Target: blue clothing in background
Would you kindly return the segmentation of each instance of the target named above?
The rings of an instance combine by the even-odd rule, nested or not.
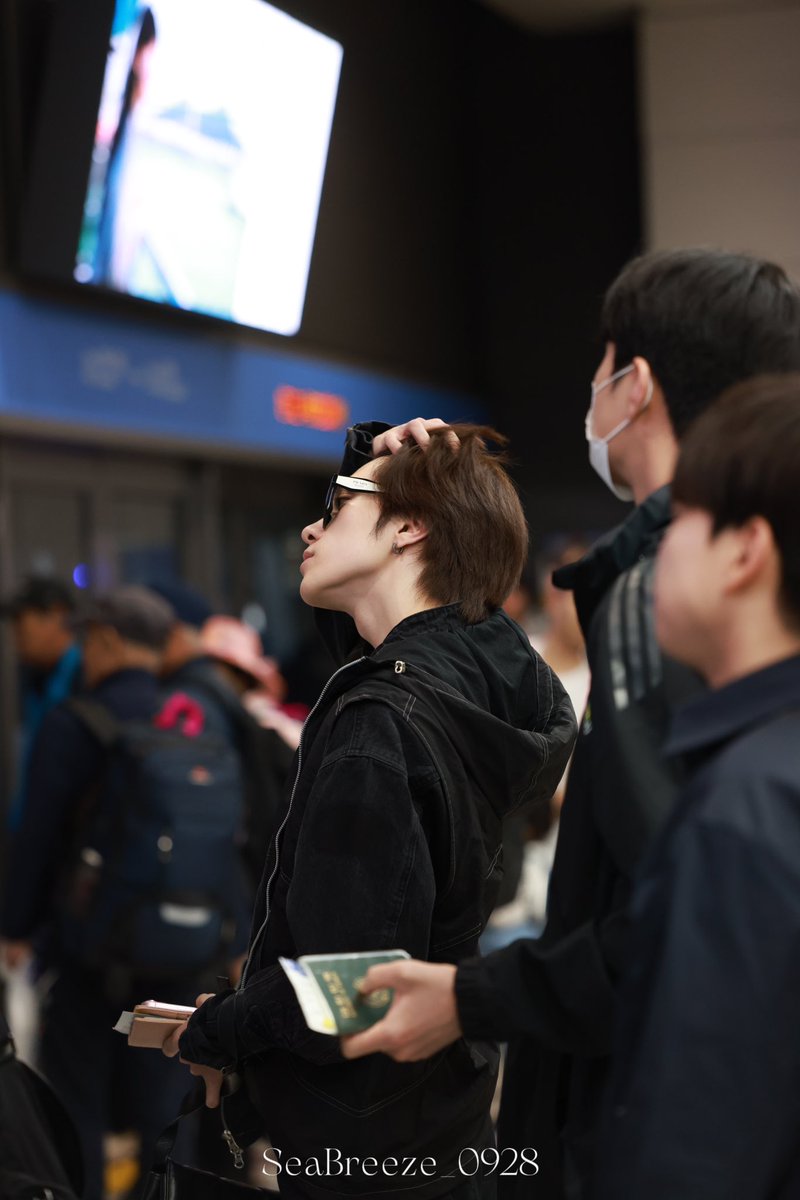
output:
[[[29,688],[24,696],[23,734],[17,786],[8,812],[8,827],[13,833],[20,827],[27,796],[30,767],[34,744],[44,719],[50,711],[76,691],[80,682],[81,664],[81,649],[75,642],[67,650],[45,679],[42,689]]]
[[[0,928],[3,936],[12,940],[29,940],[52,915],[53,892],[71,845],[79,806],[101,777],[107,762],[107,753],[82,721],[63,704],[46,714],[31,756],[27,801],[20,826],[12,843]],[[120,721],[151,718],[157,710],[160,695],[158,678],[142,669],[124,669],[107,678],[89,695],[104,706]]]

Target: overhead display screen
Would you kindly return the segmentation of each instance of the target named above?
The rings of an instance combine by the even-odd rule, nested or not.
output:
[[[295,334],[300,327],[342,59],[340,44],[261,0],[116,0],[81,222],[74,244],[73,277],[78,283],[107,289],[285,335]]]

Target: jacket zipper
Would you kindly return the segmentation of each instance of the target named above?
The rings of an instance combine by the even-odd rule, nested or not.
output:
[[[230,1153],[233,1156],[235,1168],[240,1170],[244,1168],[244,1153],[243,1148],[238,1145],[231,1131],[227,1128],[223,1128],[223,1137]]]
[[[266,889],[266,909],[264,919],[255,936],[239,982],[239,989],[243,988],[246,982],[253,956],[266,929],[270,913],[270,897],[271,889],[279,864],[280,836],[289,819],[302,768],[303,741],[305,733],[312,718],[324,699],[331,685],[338,675],[366,660],[367,655],[360,658],[339,668],[330,678],[324,687],[316,703],[307,718],[302,730],[298,750],[298,765],[290,797],[290,801],[284,819],[275,836],[275,862]]]

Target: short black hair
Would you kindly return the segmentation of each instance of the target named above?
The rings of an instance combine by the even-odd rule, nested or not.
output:
[[[106,626],[116,630],[123,640],[157,651],[163,650],[176,623],[176,615],[171,605],[161,596],[147,588],[137,585],[124,585],[103,593],[85,596],[79,610],[70,620],[71,627],[78,633],[84,632],[92,626]]]
[[[635,258],[623,269],[606,294],[601,315],[602,340],[615,344],[615,370],[627,365],[637,355],[647,360],[662,390],[676,438],[681,439],[693,420],[726,388],[757,375],[800,371],[800,289],[777,264],[746,255],[708,247],[654,252]]]
[[[752,517],[761,516],[769,523],[781,558],[782,571],[780,601],[784,618],[792,628],[800,628],[800,395],[800,374],[759,377],[730,388],[693,424],[682,445],[672,489],[673,501],[710,513],[715,534],[728,527],[739,527]]]
[[[32,575],[26,578],[18,590],[0,604],[0,616],[17,617],[24,611],[29,610],[45,613],[57,610],[73,612],[76,606],[75,594],[69,586],[57,577]]]

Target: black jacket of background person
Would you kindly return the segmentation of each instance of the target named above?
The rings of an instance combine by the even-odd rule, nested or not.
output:
[[[415,1196],[436,1196],[453,1189],[460,1150],[489,1145],[488,1112],[495,1084],[497,1057],[495,1046],[462,1040],[423,1063],[399,1064],[380,1054],[349,1063],[341,1058],[337,1039],[309,1032],[277,956],[403,948],[416,958],[455,963],[475,951],[501,882],[502,817],[517,805],[552,796],[573,745],[576,725],[569,699],[554,674],[532,650],[524,633],[500,611],[478,624],[466,625],[454,604],[402,620],[378,649],[345,665],[331,678],[304,728],[289,805],[257,897],[249,962],[241,988],[211,1001],[193,1018],[180,1045],[184,1058],[216,1066],[242,1065],[249,1093],[263,1117],[264,1130],[283,1157],[324,1157],[327,1146],[358,1157],[434,1157],[436,1178],[381,1176],[380,1190],[415,1190]],[[376,1180],[356,1172],[348,1179],[297,1180],[300,1195],[376,1195]],[[294,1195],[284,1175],[280,1185]]]
[[[654,555],[671,516],[668,487],[653,493],[626,521],[595,545],[582,560],[558,571],[553,581],[574,591],[591,671],[591,689],[569,776],[549,892],[547,925],[540,940],[522,940],[483,959],[459,966],[456,984],[459,1013],[465,1036],[511,1038],[497,1135],[501,1147],[537,1149],[541,1174],[530,1181],[521,1176],[500,1178],[501,1196],[584,1197],[591,1168],[612,1040],[617,982],[623,955],[632,882],[645,849],[674,806],[678,778],[660,752],[673,705],[701,688],[696,676],[660,655],[654,636],[652,598]]]
[[[732,1200],[795,1200],[800,1194],[800,1038],[797,1031],[800,1000],[800,656],[769,667],[695,700],[678,714],[666,749],[687,757],[691,775],[673,817],[647,859],[634,895],[630,961],[620,997],[619,1050],[615,1054],[608,1118],[600,1136],[598,1200]]]
[[[49,711],[43,722],[31,757],[27,800],[22,823],[11,844],[0,928],[3,937],[13,940],[30,940],[52,916],[56,887],[67,862],[65,856],[71,848],[79,808],[106,768],[107,752],[80,718],[63,704]],[[160,683],[151,672],[132,668],[115,672],[86,695],[107,708],[119,721],[150,719],[158,709]],[[44,957],[57,953],[57,948],[48,944]]]
[[[255,894],[271,839],[276,830],[286,780],[290,772],[294,753],[273,730],[262,728],[244,707],[235,693],[221,678],[211,657],[201,656],[182,665],[162,681],[165,693],[185,692],[203,707],[208,730],[236,746],[243,768],[245,789],[246,839],[242,852],[250,887],[248,903]]]

